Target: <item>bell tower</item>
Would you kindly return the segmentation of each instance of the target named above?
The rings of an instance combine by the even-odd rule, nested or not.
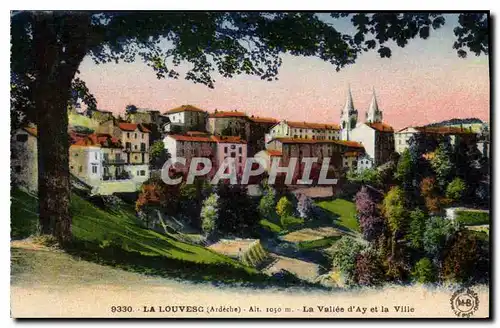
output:
[[[376,97],[375,90],[374,88],[373,90],[373,94],[369,109],[368,110],[366,114],[366,122],[369,123],[378,123],[382,122],[382,111],[380,110],[379,109]]]
[[[358,116],[358,111],[354,107],[350,86],[348,87],[348,93],[345,105],[341,112],[340,125],[341,123],[341,136],[342,140],[350,140],[350,135],[352,130],[356,127]]]

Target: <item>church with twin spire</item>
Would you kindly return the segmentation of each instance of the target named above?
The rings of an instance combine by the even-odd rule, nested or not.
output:
[[[341,136],[341,140],[355,141],[361,143],[365,149],[365,153],[358,160],[357,171],[362,171],[363,169],[375,167],[383,164],[390,160],[391,155],[394,153],[394,131],[391,126],[383,122],[383,112],[379,108],[374,88],[371,101],[368,109],[366,113],[364,122],[358,122],[358,111],[354,105],[352,93],[349,86],[346,102],[341,112],[340,120]]]

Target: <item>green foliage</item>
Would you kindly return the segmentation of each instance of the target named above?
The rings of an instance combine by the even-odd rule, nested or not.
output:
[[[272,187],[268,186],[265,191],[264,194],[260,200],[258,209],[261,216],[268,219],[273,218],[276,212],[275,211],[276,202],[275,204],[276,194],[276,192]]]
[[[451,177],[455,171],[455,167],[452,162],[451,155],[451,149],[447,143],[442,142],[437,148],[434,155],[430,161],[431,166],[434,171],[436,175],[436,179],[440,187],[444,188],[448,183],[451,179]]]
[[[356,216],[356,207],[354,203],[350,201],[343,199],[338,198],[330,201],[322,201],[317,203],[318,207],[319,207],[327,211],[327,213],[332,214],[338,219],[335,223],[342,227],[350,230],[356,232],[360,231],[359,223]]]
[[[298,248],[302,250],[307,250],[324,249],[329,247],[336,243],[341,237],[339,234],[338,236],[334,236],[326,237],[320,239],[307,241],[303,241],[298,243]]]
[[[401,155],[398,161],[395,173],[395,177],[405,188],[409,187],[413,185],[414,175],[414,169],[415,169],[409,149],[405,149]]]
[[[464,197],[467,187],[464,181],[458,177],[457,177],[451,181],[448,185],[446,189],[446,197],[451,200],[451,201],[458,202]]]
[[[380,173],[377,169],[378,168],[369,168],[371,169],[366,169],[358,173],[351,171],[350,170],[347,174],[347,179],[351,182],[356,182],[364,184],[367,184],[375,186],[380,186],[382,181]]]
[[[490,217],[489,213],[483,211],[479,211],[469,210],[471,211],[463,210],[455,210],[455,218],[456,222],[465,226],[483,225],[490,224]]]
[[[299,227],[300,226],[304,224],[304,219],[291,216],[282,216],[280,219],[281,227],[282,225],[283,229],[288,230]]]
[[[382,283],[384,279],[384,274],[382,266],[376,253],[374,250],[369,248],[364,250],[356,256],[355,271],[355,279],[358,284],[362,286],[371,286],[378,285]]]
[[[204,233],[208,235],[214,232],[217,224],[219,207],[219,196],[213,192],[208,198],[204,200],[200,215],[202,222],[202,229]]]
[[[402,232],[406,227],[407,212],[405,206],[405,196],[403,191],[400,187],[396,186],[391,188],[384,198],[383,203],[383,212],[387,220],[390,229],[394,233]]]
[[[412,272],[412,276],[415,281],[421,283],[434,283],[437,279],[437,273],[435,268],[432,262],[429,258],[422,258],[416,263],[414,268]]]
[[[489,279],[489,263],[490,259],[489,248],[489,241],[487,237],[484,233],[470,231],[466,229],[464,229],[454,234],[447,246],[445,251],[441,273],[444,279],[460,283],[487,282]]]
[[[445,248],[448,241],[455,232],[457,227],[449,220],[439,217],[433,217],[428,221],[423,237],[423,247],[425,251],[431,258],[436,259],[440,259],[442,254],[443,249]]]
[[[429,217],[420,209],[418,208],[410,212],[409,217],[410,215],[410,225],[408,233],[406,237],[409,244],[412,248],[417,249],[423,249],[423,239]]]
[[[164,144],[162,140],[156,140],[151,146],[149,151],[150,155],[150,164],[153,168],[157,169],[161,169],[166,161],[170,158],[170,154],[168,152],[164,147]]]
[[[355,278],[356,260],[357,256],[365,249],[365,246],[361,244],[353,238],[347,236],[343,236],[334,246],[331,253],[332,261],[332,268],[341,272],[344,278],[346,284],[351,284],[355,282]]]
[[[276,212],[281,218],[291,216],[293,212],[293,205],[288,199],[286,196],[283,196],[278,202],[276,206]]]
[[[263,219],[259,221],[259,224],[266,229],[274,233],[280,233],[282,230],[282,228],[278,225],[266,219]]]

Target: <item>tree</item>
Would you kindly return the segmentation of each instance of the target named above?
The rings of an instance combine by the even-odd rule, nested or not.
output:
[[[465,182],[461,179],[457,177],[457,178],[453,179],[448,185],[446,189],[446,197],[452,201],[455,202],[459,202],[464,196],[466,192],[467,188]]]
[[[268,219],[273,217],[276,212],[275,211],[276,202],[275,201],[276,197],[276,193],[274,189],[270,186],[267,186],[263,196],[262,197],[259,203],[259,205],[258,209],[261,216]]]
[[[437,275],[436,270],[432,262],[429,258],[421,258],[416,264],[412,273],[413,279],[420,283],[431,283],[436,281]]]
[[[300,217],[304,219],[310,219],[312,214],[313,208],[314,203],[313,203],[312,199],[304,194],[299,194],[297,205],[297,213],[298,211]]]
[[[119,62],[131,62],[140,57],[160,78],[179,78],[179,73],[173,68],[183,62],[192,64],[184,78],[214,88],[213,72],[217,70],[220,75],[230,78],[238,74],[256,75],[265,80],[276,80],[281,62],[280,54],[287,53],[298,56],[315,56],[334,65],[337,70],[353,63],[362,52],[376,48],[381,57],[391,57],[391,52],[386,42],[395,41],[398,46],[404,46],[411,39],[418,37],[426,39],[432,30],[441,27],[446,19],[438,13],[416,14],[408,13],[360,14],[332,13],[333,18],[349,17],[357,32],[354,36],[338,32],[332,24],[324,22],[311,12],[300,13],[228,12],[156,12],[24,11],[12,11],[11,19],[11,105],[17,106],[10,113],[24,112],[37,123],[39,139],[39,214],[42,233],[55,235],[61,244],[71,241],[71,217],[69,213],[70,189],[66,106],[76,97],[95,108],[95,102],[84,82],[77,77],[79,66],[85,56],[90,56],[96,63]],[[460,56],[465,56],[467,48],[477,55],[488,52],[488,17],[484,14],[459,14],[459,28],[455,30],[457,40],[454,46]],[[167,41],[170,47],[161,47]]]
[[[389,228],[394,236],[402,235],[406,232],[407,224],[406,220],[407,218],[407,213],[404,194],[401,188],[397,186],[391,188],[384,198],[383,203],[383,211],[384,215],[387,219]]]
[[[348,236],[342,236],[335,244],[331,251],[332,265],[333,269],[339,271],[343,276],[345,283],[349,285],[355,282],[356,258],[366,247],[354,239]]]
[[[247,195],[246,187],[238,184],[232,185],[221,182],[214,190],[220,197],[219,200],[219,222],[217,226],[218,233],[239,236],[255,236],[259,220],[259,216],[257,203]]]
[[[438,186],[434,177],[426,177],[421,181],[420,188],[421,194],[424,199],[425,205],[429,213],[439,213],[444,205],[448,205],[449,200],[441,196]]]
[[[423,248],[423,238],[424,234],[427,224],[429,218],[428,217],[425,212],[418,208],[410,212],[410,225],[409,230],[407,235],[407,239],[411,247],[418,250]]]
[[[155,169],[161,169],[165,163],[170,157],[169,151],[164,148],[164,142],[161,140],[156,140],[151,146],[149,151],[150,155],[150,166]]]
[[[281,218],[290,216],[293,212],[293,206],[286,196],[283,196],[278,202],[276,206],[276,212]]]
[[[384,276],[383,270],[378,258],[374,251],[371,249],[366,249],[358,254],[356,257],[355,268],[355,279],[358,284],[362,286],[369,286],[378,285],[382,283]]]
[[[440,187],[443,188],[448,184],[455,170],[454,166],[451,159],[451,150],[448,142],[442,142],[439,146],[434,153],[434,155],[430,161],[431,166],[436,174],[436,179]]]
[[[134,104],[130,104],[126,106],[126,114],[129,114],[136,113],[138,109],[137,106],[133,105]]]
[[[423,247],[428,256],[434,260],[435,262],[439,262],[441,259],[442,253],[448,241],[453,235],[456,230],[456,226],[454,226],[452,222],[446,219],[439,217],[432,217],[427,224],[423,237]]]
[[[208,198],[204,200],[200,215],[202,220],[202,229],[205,234],[208,235],[212,234],[215,230],[219,216],[218,214],[219,210],[219,196],[213,192]]]
[[[347,174],[347,179],[352,182],[358,182],[364,184],[372,185],[377,187],[381,185],[381,178],[380,174],[377,169],[378,168],[372,168],[368,169],[365,169],[361,172],[357,173],[353,171],[349,171]]]
[[[373,195],[374,191],[370,192],[366,186],[363,186],[360,190],[355,197],[356,209],[361,230],[364,238],[368,241],[372,241],[376,239],[383,233],[385,224],[384,220],[379,211],[377,201]]]
[[[444,279],[462,283],[485,282],[489,281],[489,242],[488,238],[484,233],[480,233],[464,229],[455,233],[450,240],[444,251],[444,259],[441,273]]]

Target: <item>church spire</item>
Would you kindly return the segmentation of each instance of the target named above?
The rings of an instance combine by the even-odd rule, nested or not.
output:
[[[352,96],[350,85],[349,83],[348,90],[348,94],[344,108],[343,112],[344,112],[347,114],[352,111],[354,110],[354,106]]]
[[[368,110],[366,114],[366,121],[371,123],[380,122],[382,121],[382,113],[379,109],[376,97],[375,88],[373,88],[373,93],[371,102]]]

